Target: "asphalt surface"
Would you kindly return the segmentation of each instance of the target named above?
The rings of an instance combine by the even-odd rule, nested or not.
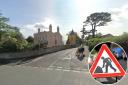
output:
[[[78,48],[72,48],[74,49],[69,49],[53,53],[38,57],[38,58],[28,61],[22,63],[19,65],[26,66],[39,67],[43,68],[58,69],[70,70],[74,70],[83,71],[88,69],[87,61],[87,57],[89,52],[88,52],[87,48],[85,49],[86,57],[85,56],[84,60],[81,61],[77,59],[76,55],[75,57],[75,53],[77,49]]]
[[[21,65],[16,65],[16,63],[8,64],[9,65],[4,65],[0,66],[0,85],[101,85],[93,79],[91,77],[88,71],[87,59],[88,55],[89,51],[88,53],[87,46],[86,48],[85,54],[86,53],[84,60],[80,61],[79,61],[75,55],[76,49],[77,48],[69,49],[65,50],[54,53],[53,53],[38,57],[38,58],[21,63],[19,64]],[[128,81],[128,76],[126,76],[118,83],[114,85],[127,85]]]

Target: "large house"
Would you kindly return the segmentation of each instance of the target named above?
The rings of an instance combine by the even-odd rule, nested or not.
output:
[[[72,31],[69,32],[68,37],[66,44],[71,45],[76,45],[81,44],[81,40],[77,34],[77,33],[72,30]]]
[[[52,32],[52,26],[50,23],[49,27],[49,31],[46,31],[40,32],[40,28],[38,29],[38,33],[35,33],[34,36],[34,44],[46,44],[47,47],[59,46],[63,45],[62,36],[59,31],[59,27],[57,27],[57,32]]]

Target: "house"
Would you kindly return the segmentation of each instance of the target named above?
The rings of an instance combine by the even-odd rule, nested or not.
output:
[[[102,35],[103,38],[112,37],[114,36],[111,34],[105,34],[107,35]]]
[[[68,38],[66,44],[69,45],[74,45],[81,44],[81,40],[77,34],[77,33],[72,30],[73,31],[70,31],[69,35],[68,33]]]
[[[59,27],[57,27],[57,32],[52,32],[52,26],[50,23],[49,27],[49,31],[46,31],[40,32],[40,28],[38,29],[38,33],[35,33],[34,36],[34,44],[40,44],[38,45],[42,44],[46,44],[46,48],[47,47],[59,46],[63,45],[62,36],[59,31]]]

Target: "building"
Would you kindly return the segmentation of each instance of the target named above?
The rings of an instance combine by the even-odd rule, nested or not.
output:
[[[102,35],[103,38],[112,37],[114,36],[111,34],[105,34],[107,35]]]
[[[74,45],[81,44],[81,40],[77,34],[77,33],[72,30],[68,35],[68,38],[66,44],[70,45]]]
[[[62,36],[59,31],[59,27],[57,27],[57,32],[52,32],[52,26],[50,23],[49,27],[49,31],[46,31],[40,32],[40,28],[38,29],[38,33],[35,33],[34,36],[34,44],[45,44],[47,48],[48,47],[59,46],[63,45],[62,38]]]

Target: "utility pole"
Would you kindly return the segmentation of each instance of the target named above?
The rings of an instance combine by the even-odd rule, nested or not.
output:
[[[85,39],[85,35],[89,36],[91,32],[92,34],[92,31],[90,30],[86,30],[86,28],[84,28],[88,25],[85,25],[87,24],[83,25],[83,27],[81,31],[82,32],[82,36],[81,37],[83,42]]]

